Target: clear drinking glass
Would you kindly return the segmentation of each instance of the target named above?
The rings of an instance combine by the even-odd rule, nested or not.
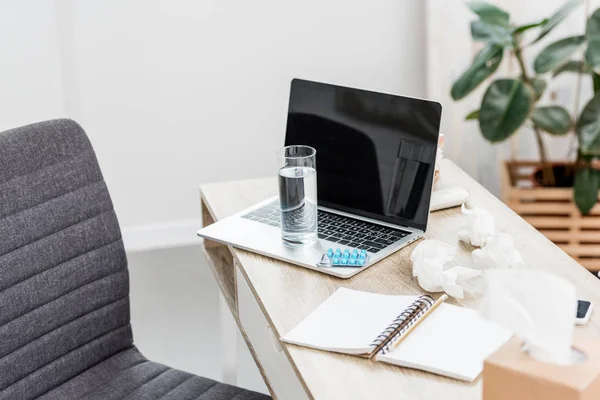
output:
[[[297,247],[308,246],[316,243],[318,238],[317,229],[317,185],[316,162],[316,150],[312,147],[300,145],[294,145],[279,149],[277,153],[278,165],[279,193],[281,213],[281,226],[283,242],[288,246]]]

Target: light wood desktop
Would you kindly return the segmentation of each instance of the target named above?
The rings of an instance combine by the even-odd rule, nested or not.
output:
[[[355,357],[315,350],[282,343],[278,339],[295,326],[339,287],[389,294],[423,294],[412,274],[410,254],[419,240],[352,278],[345,280],[205,240],[204,250],[226,304],[242,334],[272,395],[280,400],[293,400],[298,398],[331,399],[481,399],[482,379],[470,384],[411,369],[402,368]],[[444,159],[441,166],[441,178],[436,187],[462,186],[471,192],[471,204],[487,209],[495,215],[498,230],[512,235],[526,262],[533,268],[546,270],[576,284],[578,297],[600,305],[600,281],[571,258],[450,161]],[[224,218],[277,193],[276,178],[263,179],[201,185],[201,199],[204,225]],[[456,232],[464,222],[459,207],[431,213],[425,238],[441,240],[458,248],[456,263],[468,267],[472,266],[471,255],[473,248],[458,241]],[[448,303],[474,308],[479,305],[483,291],[483,278],[476,278],[467,283],[468,292],[463,300],[449,299]],[[597,315],[593,314],[588,325],[576,328],[597,337],[600,333],[600,324]],[[231,337],[235,338],[230,330],[222,333],[226,349],[230,350]],[[229,375],[234,381],[235,375],[229,369]],[[225,320],[222,327],[228,328]]]

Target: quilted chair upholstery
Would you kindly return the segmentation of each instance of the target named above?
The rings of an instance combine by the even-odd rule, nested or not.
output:
[[[75,122],[63,119],[39,123],[0,133],[0,400],[139,399],[264,400],[270,397],[199,377],[149,361],[134,347],[130,323],[129,288],[127,261],[116,216],[92,147],[82,128]]]

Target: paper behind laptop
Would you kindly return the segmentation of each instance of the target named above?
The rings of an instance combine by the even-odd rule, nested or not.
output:
[[[477,311],[448,304],[443,304],[420,324],[415,331],[399,344],[397,348],[391,352],[384,355],[377,355],[376,360],[411,368],[419,369],[465,381],[473,381],[479,376],[483,369],[484,360],[510,339],[513,333],[489,321],[485,320],[478,315]]]
[[[367,354],[373,350],[371,343],[403,310],[416,300],[418,296],[401,296],[385,295],[340,288],[299,324],[282,338],[283,342],[324,350],[349,354]]]

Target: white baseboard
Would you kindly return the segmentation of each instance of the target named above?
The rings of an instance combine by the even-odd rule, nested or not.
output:
[[[176,221],[167,223],[126,227],[122,229],[123,240],[127,252],[136,252],[167,248],[179,247],[200,244],[201,240],[195,233],[202,227],[202,219],[195,219]]]

